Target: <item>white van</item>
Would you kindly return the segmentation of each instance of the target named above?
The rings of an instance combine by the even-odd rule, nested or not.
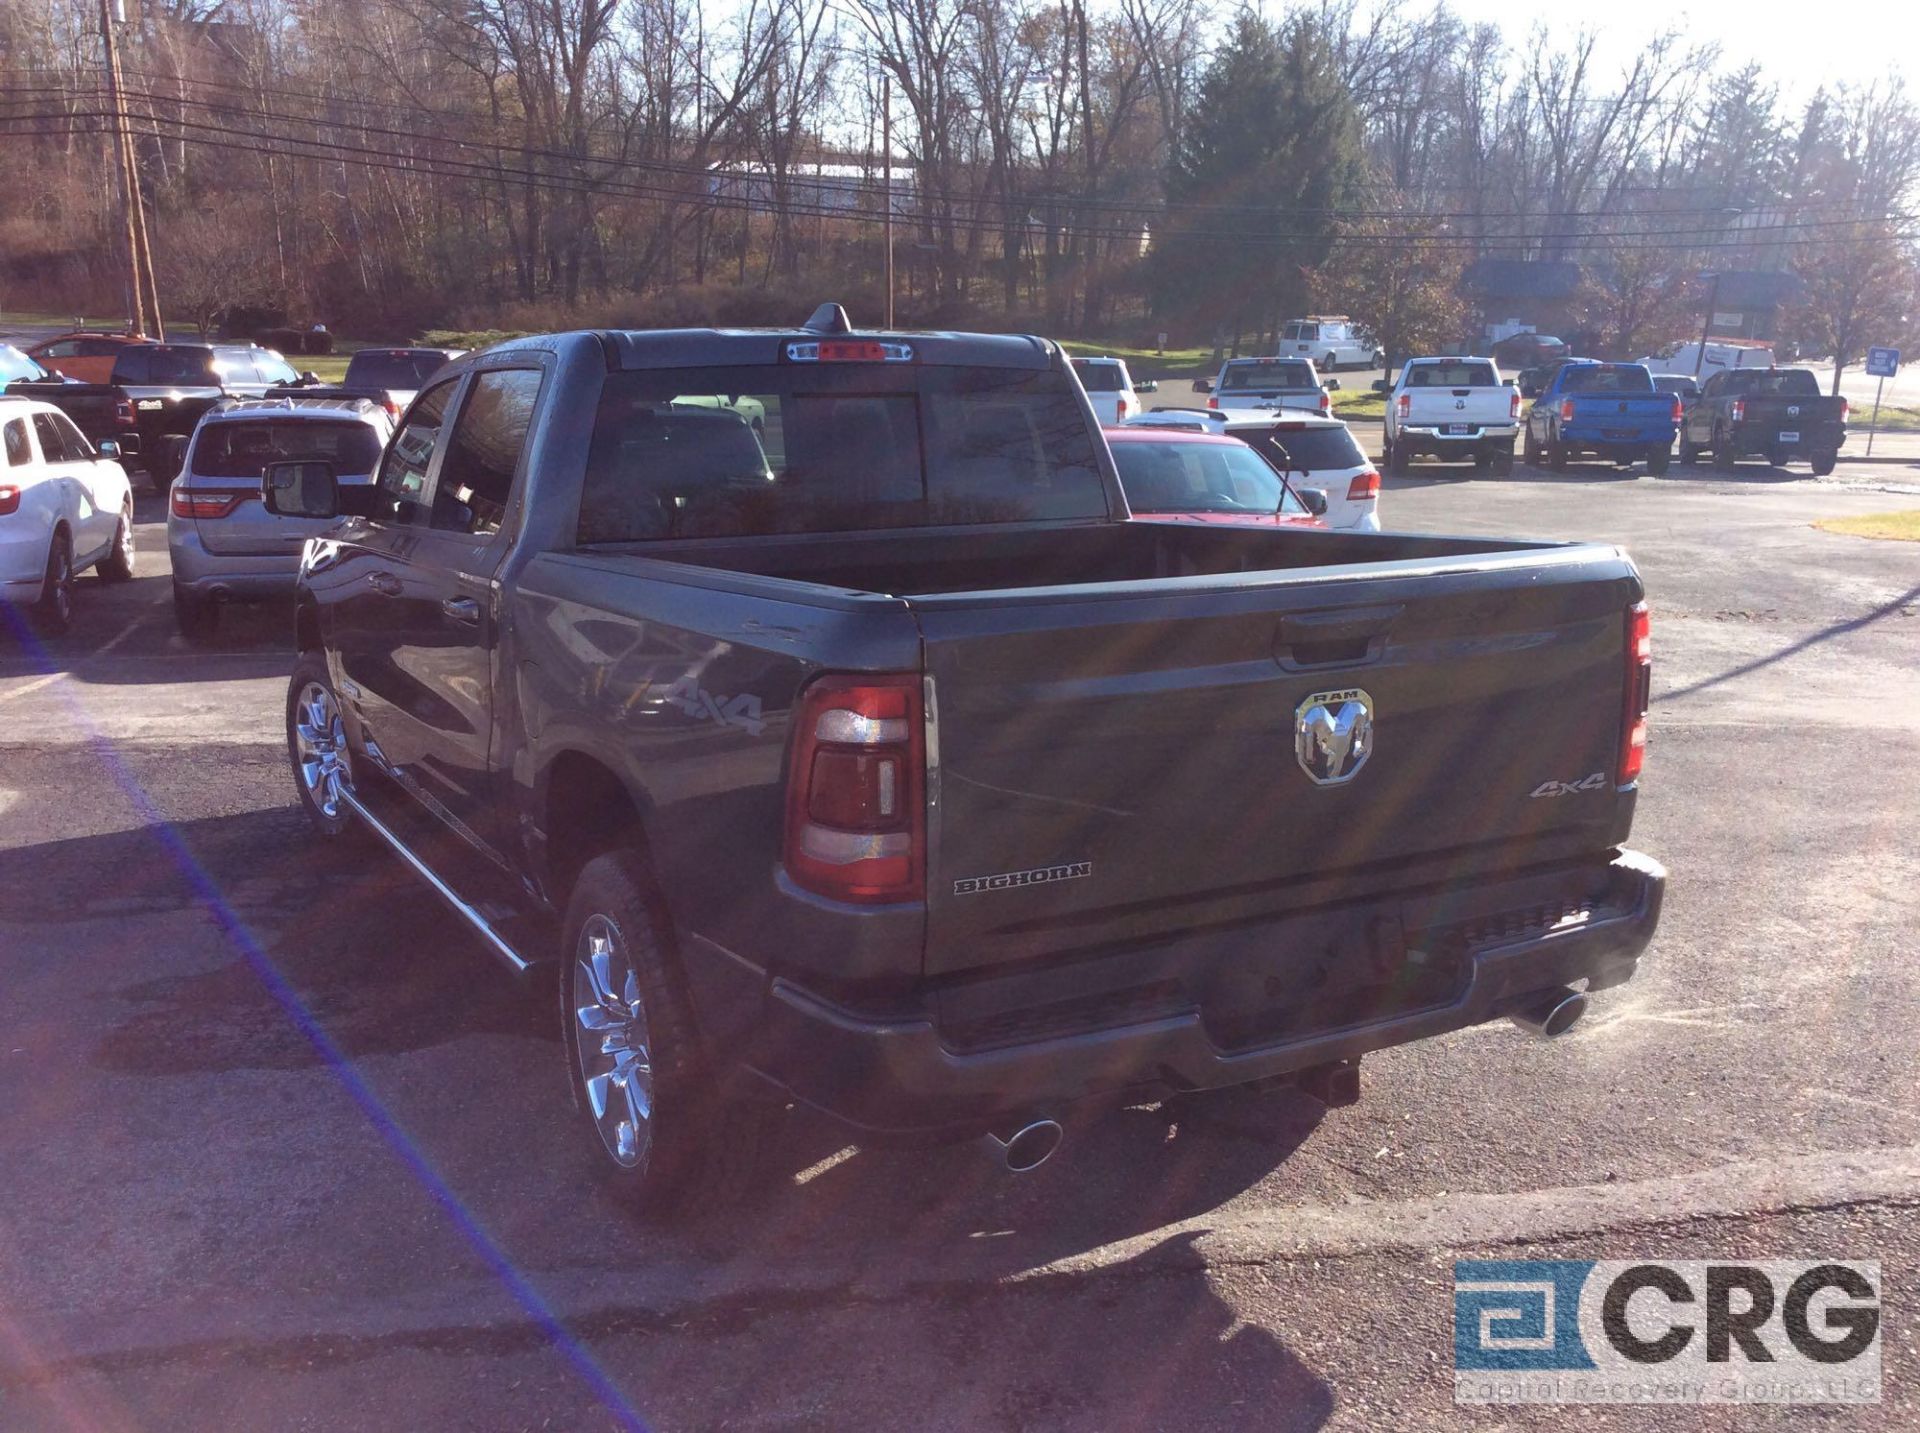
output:
[[[1304,356],[1313,361],[1320,372],[1328,372],[1340,367],[1365,368],[1379,366],[1385,357],[1369,342],[1345,316],[1321,316],[1289,321],[1281,327],[1278,352],[1285,357]]]
[[[1708,340],[1702,357],[1702,346],[1698,341],[1671,344],[1653,354],[1637,360],[1655,373],[1696,375],[1703,381],[1713,373],[1731,369],[1772,368],[1775,364],[1775,355],[1769,345],[1740,340]]]

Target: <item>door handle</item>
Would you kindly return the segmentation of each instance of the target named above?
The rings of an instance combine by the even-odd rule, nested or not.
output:
[[[480,616],[480,605],[474,598],[445,598],[441,603],[441,610],[448,619],[461,624],[474,625],[478,623]]]
[[[365,580],[370,587],[384,596],[397,597],[403,593],[403,585],[398,578],[385,571],[375,571],[367,575]]]

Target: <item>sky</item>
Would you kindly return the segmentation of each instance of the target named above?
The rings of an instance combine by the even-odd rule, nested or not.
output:
[[[1821,85],[1844,80],[1861,83],[1884,76],[1897,62],[1910,85],[1920,86],[1920,0],[1844,0],[1835,7],[1802,0],[1606,0],[1601,6],[1518,5],[1511,0],[1449,0],[1450,7],[1466,21],[1500,23],[1513,43],[1522,44],[1538,20],[1545,20],[1556,34],[1570,35],[1585,21],[1599,30],[1598,56],[1612,69],[1631,63],[1637,38],[1675,27],[1692,41],[1713,41],[1721,47],[1723,66],[1733,69],[1750,60],[1760,63],[1788,96],[1805,96]]]

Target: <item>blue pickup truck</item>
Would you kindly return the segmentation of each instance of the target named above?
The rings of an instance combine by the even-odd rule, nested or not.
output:
[[[1538,466],[1543,460],[1553,471],[1564,471],[1572,456],[1591,453],[1625,467],[1644,457],[1652,474],[1665,474],[1681,416],[1682,402],[1675,394],[1656,391],[1650,371],[1642,364],[1575,361],[1561,365],[1529,410],[1523,443],[1524,462]]]

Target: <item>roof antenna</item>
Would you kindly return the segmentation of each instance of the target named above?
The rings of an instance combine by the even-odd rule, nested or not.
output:
[[[813,313],[803,327],[807,331],[823,334],[843,334],[852,332],[852,327],[845,310],[840,304],[831,302],[820,305]]]

